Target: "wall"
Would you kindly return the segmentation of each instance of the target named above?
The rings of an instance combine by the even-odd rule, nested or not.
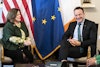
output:
[[[97,49],[98,47],[97,51],[99,49],[100,51],[100,0],[92,0],[92,4],[96,5],[95,6],[94,8],[85,8],[85,13],[86,11],[85,15],[86,13],[86,18],[91,20],[99,24],[98,29],[97,44]]]

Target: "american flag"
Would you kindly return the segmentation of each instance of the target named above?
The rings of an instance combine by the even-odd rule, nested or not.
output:
[[[6,20],[6,16],[8,12],[11,8],[16,8],[20,9],[22,17],[22,19],[25,23],[29,31],[30,36],[32,41],[32,44],[36,45],[35,44],[33,35],[34,31],[32,17],[33,17],[32,14],[33,16],[32,11],[32,7],[31,3],[32,5],[31,0],[3,0],[2,11],[2,21],[4,24]]]

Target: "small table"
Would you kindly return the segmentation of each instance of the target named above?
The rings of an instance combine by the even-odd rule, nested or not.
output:
[[[46,63],[45,66],[48,67],[61,67],[62,63],[63,62],[57,61],[50,61]]]
[[[15,64],[15,67],[45,67],[45,65],[43,64],[36,64],[38,65],[34,64]]]

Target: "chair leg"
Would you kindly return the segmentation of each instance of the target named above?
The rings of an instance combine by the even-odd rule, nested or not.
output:
[[[78,64],[77,63],[73,63],[73,67],[78,67]]]

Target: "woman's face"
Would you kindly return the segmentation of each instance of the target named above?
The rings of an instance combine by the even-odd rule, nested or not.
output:
[[[21,16],[20,11],[18,11],[15,18],[15,21],[20,22],[21,20]]]

